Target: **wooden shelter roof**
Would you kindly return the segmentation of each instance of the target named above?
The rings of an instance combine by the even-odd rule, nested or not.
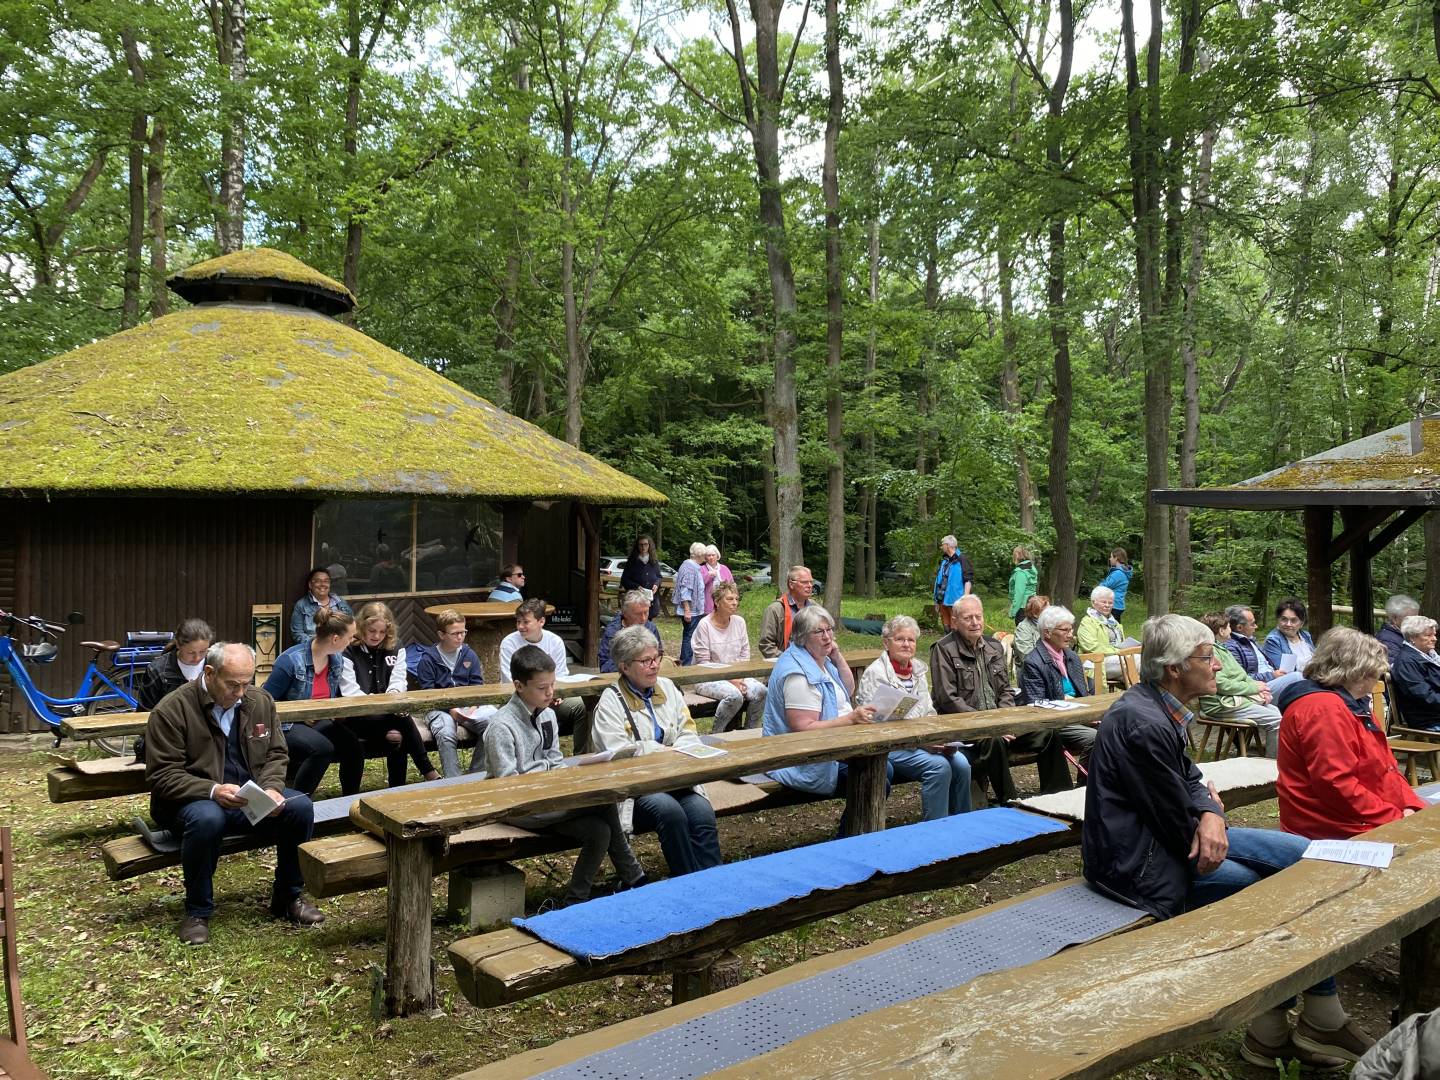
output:
[[[283,282],[265,301],[233,299],[202,303],[0,377],[0,493],[24,495],[121,493],[138,494],[479,497],[497,501],[564,499],[609,506],[659,505],[667,501],[661,493],[459,387],[434,371],[315,309],[286,288],[297,285],[349,298],[348,290],[284,254],[251,251],[202,264],[176,277],[219,282],[220,295],[240,277],[263,289],[270,280]]]
[[[1361,507],[1440,507],[1440,415],[1426,415],[1376,434],[1367,436],[1230,486],[1153,490],[1151,496],[1157,503],[1232,509],[1295,509],[1320,506]]]

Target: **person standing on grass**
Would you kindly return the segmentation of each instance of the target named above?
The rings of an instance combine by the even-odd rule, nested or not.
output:
[[[676,615],[682,621],[682,639],[679,662],[683,667],[693,663],[692,637],[698,621],[702,617],[705,593],[705,545],[695,541],[690,547],[690,557],[677,569],[672,599]]]
[[[1030,552],[1026,547],[1016,546],[1012,553],[1013,568],[1009,581],[1009,608],[1011,617],[1017,628],[1023,619],[1026,605],[1030,598],[1035,595],[1038,587],[1038,572]]]
[[[1109,570],[1099,584],[1108,588],[1114,593],[1114,615],[1119,620],[1123,620],[1126,607],[1126,599],[1133,571],[1128,559],[1128,554],[1123,547],[1114,547],[1109,558]]]
[[[1213,784],[1207,785],[1186,752],[1186,729],[1194,717],[1187,705],[1202,696],[1216,694],[1217,646],[1212,631],[1195,619],[1173,614],[1148,619],[1142,637],[1141,682],[1127,689],[1104,716],[1090,761],[1082,835],[1083,876],[1098,890],[1164,920],[1231,895],[1299,861],[1309,841],[1275,829],[1228,828],[1223,804]],[[1292,1029],[1287,1014],[1294,1001],[1286,1001],[1254,1018],[1240,1050],[1247,1062],[1267,1068],[1292,1058],[1311,1068],[1337,1069],[1358,1058],[1374,1041],[1349,1018],[1339,1002],[1335,980],[1330,976],[1306,990],[1300,1022]]]
[[[511,657],[513,697],[492,716],[484,731],[482,749],[486,774],[492,778],[549,771],[563,767],[557,720],[549,704],[554,700],[555,662],[540,648],[526,644]],[[582,845],[565,892],[559,902],[542,904],[542,910],[585,902],[590,896],[595,878],[607,853],[625,889],[644,885],[647,879],[623,832],[615,803],[580,810],[540,813],[506,820],[517,827],[549,831],[576,840]]]
[[[660,615],[659,595],[663,577],[659,558],[652,539],[647,535],[641,535],[636,539],[622,569],[618,590],[623,594],[638,590],[645,590],[649,596],[647,618],[652,621]]]
[[[940,545],[942,556],[933,586],[933,597],[937,616],[941,626],[946,630],[951,629],[951,617],[953,604],[958,598],[971,592],[973,575],[967,561],[958,548],[958,539],[952,533],[942,538]]]

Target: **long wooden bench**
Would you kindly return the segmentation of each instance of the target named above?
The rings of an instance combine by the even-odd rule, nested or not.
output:
[[[400,695],[382,695],[276,703],[277,715],[285,722],[304,722],[397,712],[421,715],[431,709],[505,703],[513,691],[511,684],[488,684],[481,686],[439,690],[415,691]],[[69,757],[46,774],[50,802],[87,801],[138,794],[145,790],[144,767],[126,758],[80,760]],[[63,734],[78,740],[143,734],[148,715],[145,711],[70,718],[62,726]],[[712,667],[696,666],[667,670],[665,675],[681,687],[734,678],[767,678],[773,666],[763,660],[741,664]],[[603,674],[588,681],[557,684],[556,693],[562,697],[595,698],[616,680],[614,674]],[[685,700],[695,718],[713,716],[719,702],[686,691]],[[857,672],[870,664],[879,654],[874,651],[854,651],[848,660]],[[433,741],[425,731],[426,743],[433,747]],[[468,745],[466,734],[462,734],[461,745]]]
[[[657,754],[576,770],[493,779],[429,795],[401,790],[362,797],[351,814],[358,826],[385,840],[387,849],[388,917],[385,1006],[393,1015],[431,1008],[435,988],[431,971],[431,885],[435,859],[444,855],[447,837],[478,826],[530,814],[578,809],[636,796],[804,764],[840,759],[848,761],[847,808],[855,832],[878,831],[885,823],[885,755],[892,750],[1098,721],[1114,698],[1094,698],[1078,708],[1064,711],[1024,707],[978,714],[939,716],[786,735],[737,743],[723,755],[698,760],[677,754]]]
[[[677,969],[684,975],[697,967],[695,955],[727,951],[742,944],[879,899],[978,881],[996,869],[1034,854],[1078,845],[1084,814],[1084,789],[1019,800],[1012,805],[1041,821],[1063,824],[1065,828],[971,852],[902,874],[883,874],[840,890],[822,890],[681,935],[596,961],[579,959],[543,941],[524,928],[514,927],[457,940],[448,951],[463,993],[472,1003],[485,1007],[504,1005],[563,986],[617,974]],[[1231,809],[1274,798],[1277,770],[1273,760],[1208,762],[1200,768]],[[953,827],[965,831],[973,822],[982,827],[986,816],[1008,811],[980,810],[977,817],[959,816],[945,820]],[[901,844],[908,826],[883,834]],[[783,861],[793,852],[781,852],[764,858]]]
[[[1440,1006],[1440,815],[1432,809],[1374,831],[1363,839],[1397,844],[1395,859],[1388,869],[1306,860],[1223,901],[1157,924],[1144,919],[1023,966],[1000,965],[938,992],[867,1001],[851,1015],[772,1037],[768,1046],[747,1053],[719,1043],[725,1057],[717,1062],[705,1032],[731,1015],[764,1015],[766,1001],[804,982],[812,994],[827,973],[843,976],[866,960],[997,913],[1021,911],[1064,883],[857,949],[822,957],[706,997],[543,1047],[469,1072],[455,1080],[513,1080],[553,1072],[556,1080],[578,1076],[640,1077],[623,1064],[643,1057],[647,1039],[701,1047],[700,1067],[685,1073],[723,1078],[932,1077],[1021,1080],[1100,1077],[1228,1032],[1260,1012],[1394,941],[1401,941],[1401,1016]],[[676,1073],[692,1062],[675,1062]]]

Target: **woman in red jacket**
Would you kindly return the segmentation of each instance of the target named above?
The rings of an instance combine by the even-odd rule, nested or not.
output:
[[[1397,765],[1384,734],[1371,718],[1371,694],[1378,678],[1389,668],[1384,644],[1350,627],[1335,627],[1322,637],[1306,670],[1306,678],[1283,688],[1276,701],[1283,713],[1279,742],[1277,789],[1282,829],[1312,839],[1345,839],[1415,812],[1426,805],[1408,784]]]

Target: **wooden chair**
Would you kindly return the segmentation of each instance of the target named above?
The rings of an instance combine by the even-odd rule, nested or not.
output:
[[[1386,733],[1391,751],[1399,760],[1403,759],[1406,777],[1413,788],[1417,783],[1417,762],[1423,764],[1429,770],[1432,780],[1440,780],[1440,742],[1390,734],[1398,719],[1398,711],[1390,680],[1386,677],[1378,681],[1372,693],[1372,716],[1377,726]]]
[[[0,1077],[10,1077],[16,1080],[44,1080],[44,1075],[27,1056],[24,1012],[21,993],[16,934],[17,930],[14,899],[15,892],[10,828],[0,826],[0,966],[3,970],[8,1022],[8,1037],[0,1037]]]
[[[1127,688],[1139,684],[1141,680],[1138,667],[1141,647],[1133,646],[1119,650],[1117,655],[1121,658],[1122,672],[1122,677],[1124,684]]]
[[[1202,729],[1196,756],[1203,757],[1212,735],[1215,736],[1214,760],[1218,760],[1232,752],[1241,757],[1247,757],[1252,743],[1260,755],[1264,756],[1264,746],[1258,725],[1249,720],[1197,716],[1195,723]]]

